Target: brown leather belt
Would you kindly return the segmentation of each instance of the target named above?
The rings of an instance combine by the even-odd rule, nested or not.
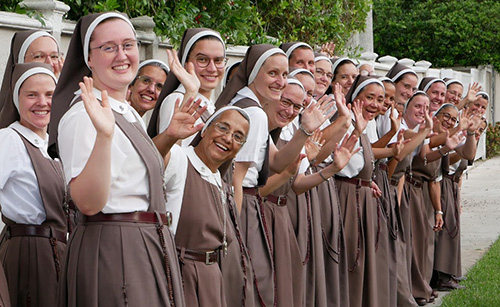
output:
[[[66,237],[66,233],[53,229],[47,226],[39,225],[13,225],[8,227],[6,232],[8,238],[24,236],[29,236],[49,238],[54,238],[58,241],[65,243],[67,242]]]
[[[279,206],[286,206],[287,201],[287,197],[286,196],[282,196],[268,195],[267,197],[266,195],[266,200],[271,202]]]
[[[339,176],[336,176],[335,179],[338,180],[358,186],[370,187],[371,185],[371,181],[360,179],[343,177]]]
[[[423,181],[418,179],[416,179],[410,176],[406,176],[405,178],[408,183],[416,187],[417,188],[422,188],[423,186]]]
[[[176,247],[180,260],[186,259],[201,262],[203,262],[208,265],[219,262],[218,261],[219,255],[219,249],[213,250],[215,251],[204,252],[196,251],[184,248],[178,247]]]
[[[172,222],[172,216],[171,212],[163,213],[146,212],[140,211],[128,213],[121,213],[105,214],[101,212],[93,216],[89,216],[83,215],[83,223],[102,222],[110,222],[114,221],[119,222],[148,223],[154,224],[158,222],[157,214],[166,226],[170,226]]]
[[[448,174],[443,174],[443,177],[445,177],[451,180],[456,183],[459,183],[461,178],[461,176],[450,175]]]
[[[243,193],[246,194],[250,195],[257,196],[259,195],[259,191],[257,187],[253,187],[249,188],[247,187],[243,187]]]
[[[379,169],[387,172],[388,171],[388,167],[387,164],[383,163],[379,163],[378,166]]]
[[[392,178],[390,180],[390,185],[394,186],[398,186],[400,179],[396,179]]]

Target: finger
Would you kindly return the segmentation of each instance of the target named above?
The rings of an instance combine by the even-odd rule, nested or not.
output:
[[[109,98],[107,90],[103,90],[101,94],[102,100],[102,107],[106,108],[110,108],[109,99]]]

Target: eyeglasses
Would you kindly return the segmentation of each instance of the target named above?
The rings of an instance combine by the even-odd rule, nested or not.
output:
[[[458,120],[456,117],[451,117],[451,114],[444,112],[442,113],[441,113],[443,117],[443,121],[444,120],[448,122],[452,122],[450,123],[455,124],[459,121]]]
[[[302,106],[304,105],[296,104],[288,100],[286,100],[282,98],[280,101],[281,105],[286,108],[288,108],[293,107],[293,111],[297,113],[301,112],[304,107]]]
[[[195,57],[196,64],[200,67],[203,68],[207,67],[210,63],[212,60],[216,68],[224,68],[227,62],[227,58],[225,57],[221,57],[211,58],[207,56],[203,55],[199,55]]]
[[[226,135],[231,134],[232,136],[233,142],[234,140],[237,144],[242,145],[244,144],[246,140],[246,136],[239,132],[231,132],[229,126],[224,123],[218,122],[214,124],[215,130],[220,133]]]
[[[60,57],[64,56],[64,53],[59,52],[55,52],[48,54],[42,51],[37,51],[39,52],[34,52],[26,55],[25,57],[28,57],[32,59],[33,61],[38,62],[45,62],[48,56],[52,61],[57,61]]]
[[[163,83],[155,83],[153,79],[150,77],[146,75],[140,75],[142,76],[137,76],[136,79],[140,81],[143,85],[148,87],[152,85],[153,83],[155,86],[155,90],[159,92],[161,92],[163,85]]]
[[[130,40],[121,44],[111,43],[106,43],[100,46],[94,48],[90,48],[90,50],[99,49],[104,52],[107,53],[114,53],[118,52],[120,45],[125,53],[127,51],[132,51],[139,48],[140,44],[141,43],[136,40]]]
[[[331,80],[333,79],[333,74],[329,72],[328,73],[323,70],[323,69],[318,68],[315,71],[315,75],[316,73],[317,77],[321,77],[320,78],[326,75],[327,78]]]

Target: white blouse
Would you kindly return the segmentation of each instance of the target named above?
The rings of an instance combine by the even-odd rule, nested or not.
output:
[[[188,166],[188,159],[193,166],[200,175],[200,177],[208,182],[221,188],[222,186],[222,180],[218,170],[214,173],[202,162],[195,152],[192,146],[182,148],[175,144],[170,151],[171,155],[165,173],[165,179],[167,196],[166,210],[171,212],[173,217],[170,229],[175,236],[181,211],[187,176]],[[222,189],[220,189],[222,198]]]
[[[31,130],[23,126],[19,122],[15,122],[8,127],[0,130],[0,201],[2,214],[9,219],[17,223],[23,224],[40,225],[45,221],[46,217],[45,209],[42,201],[38,183],[31,159],[23,142],[16,131],[20,133],[32,144],[40,150],[44,157],[51,159],[47,153],[48,137],[42,138]]]
[[[149,181],[146,167],[142,159],[128,138],[115,123],[115,126],[111,148],[111,185],[108,200],[101,212],[106,213],[122,213],[138,211],[146,211],[149,207]],[[84,105],[81,101],[73,104],[61,119],[58,129],[59,133],[58,140],[59,153],[63,163],[66,180],[68,182],[77,177],[83,170],[89,158],[94,146],[96,135],[96,131],[85,109]],[[146,129],[143,121],[134,109],[127,103],[118,101],[109,97],[110,105],[113,111],[123,115],[128,122],[139,122],[143,129]],[[94,89],[97,98],[101,100],[101,91]]]
[[[179,103],[182,103],[186,90],[182,84],[180,84],[177,89],[166,97],[163,102],[160,108],[158,120],[159,122],[159,133],[165,131],[168,127],[170,123],[173,116],[175,103],[179,98]],[[201,99],[200,107],[207,106],[207,110],[211,116],[215,111],[215,104],[204,96],[198,93],[195,100]],[[195,134],[183,140],[182,141],[182,147],[188,147],[191,143],[194,138],[195,138],[196,134]],[[195,122],[195,125],[199,124],[204,122],[201,117]]]

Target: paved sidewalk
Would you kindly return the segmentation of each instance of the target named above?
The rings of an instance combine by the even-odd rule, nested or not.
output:
[[[464,274],[480,259],[489,248],[498,238],[500,234],[500,157],[496,157],[485,161],[478,161],[472,167],[468,169],[468,177],[464,174],[462,185],[462,213],[461,218],[462,266]],[[436,302],[426,306],[439,306],[447,292],[439,292],[440,294]]]

